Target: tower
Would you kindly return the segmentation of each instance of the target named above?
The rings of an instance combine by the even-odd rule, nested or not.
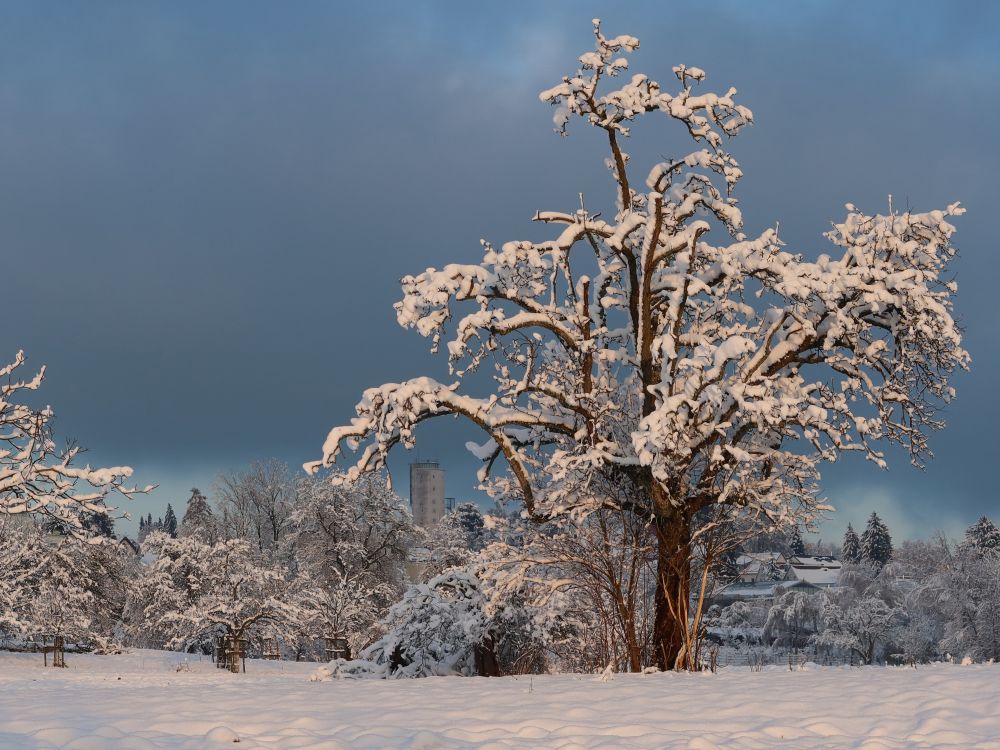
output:
[[[444,488],[444,471],[436,461],[423,461],[410,463],[410,496],[412,512],[415,525],[423,527],[429,527],[437,523],[443,518],[445,511]]]

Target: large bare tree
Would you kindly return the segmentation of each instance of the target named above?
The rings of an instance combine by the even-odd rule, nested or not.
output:
[[[948,376],[969,363],[951,308],[956,286],[944,276],[953,254],[951,217],[964,213],[957,203],[936,211],[869,215],[847,205],[847,217],[826,234],[833,249],[812,259],[786,251],[774,228],[748,239],[733,191],[743,172],[725,144],[752,121],[751,111],[735,101],[736,90],[697,93],[705,71],[681,65],[672,69],[679,84],[672,92],[642,73],[621,78],[638,40],[630,36],[606,37],[595,21],[596,49],[579,57],[580,69],[540,96],[555,106],[560,132],[576,117],[605,137],[616,203],[605,215],[584,209],[536,214],[535,220],[560,229],[550,242],[514,241],[497,248],[485,241],[481,263],[449,265],[402,279],[403,299],[395,305],[400,324],[432,339],[435,351],[445,337],[453,382],[419,378],[366,390],[351,424],[330,431],[321,458],[306,469],[333,465],[345,444],[359,450],[352,474],[378,470],[395,444],[412,445],[417,424],[444,415],[462,415],[487,433],[488,443],[473,448],[484,459],[483,482],[498,464],[510,468],[491,484],[492,490],[519,497],[529,515],[541,518],[585,513],[609,503],[604,493],[588,491],[588,478],[598,475],[631,484],[629,511],[655,524],[658,575],[654,641],[660,666],[692,665],[683,655],[689,636],[690,564],[702,530],[698,521],[712,505],[733,509],[757,524],[778,526],[807,518],[822,506],[818,496],[819,466],[851,450],[884,467],[883,443],[899,443],[918,465],[928,454],[927,432],[942,426],[937,410],[953,396]],[[693,142],[637,180],[622,146],[632,121],[644,114],[676,127]],[[494,366],[495,388],[478,397],[460,389],[464,375],[488,362]]]

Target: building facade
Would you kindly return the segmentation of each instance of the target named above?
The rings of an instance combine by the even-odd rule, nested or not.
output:
[[[410,464],[410,498],[413,517],[415,525],[423,527],[430,527],[439,522],[445,514],[444,476],[445,472],[436,461],[423,461]]]

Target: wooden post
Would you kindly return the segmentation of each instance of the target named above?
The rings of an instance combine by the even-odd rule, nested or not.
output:
[[[279,660],[281,656],[278,644],[278,639],[273,637],[268,637],[263,640],[262,649],[262,658],[266,660]]]
[[[64,638],[61,636],[55,636],[53,644],[53,666],[65,668],[66,666],[64,658]]]
[[[346,637],[338,634],[324,639],[326,644],[325,653],[327,660],[330,661],[337,659],[350,659],[350,649]]]

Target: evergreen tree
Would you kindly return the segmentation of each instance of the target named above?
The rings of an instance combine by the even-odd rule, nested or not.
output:
[[[85,530],[97,535],[109,538],[114,538],[114,518],[106,513],[99,512],[81,514],[80,519],[81,527]]]
[[[869,563],[875,567],[880,568],[891,560],[893,550],[891,538],[887,527],[876,513],[872,512],[865,530],[861,536],[860,552],[862,561]]]
[[[992,553],[1000,553],[1000,530],[987,516],[982,516],[978,521],[967,529],[965,533],[965,544],[981,554]]]
[[[187,502],[187,506],[177,534],[182,537],[199,536],[204,540],[211,543],[215,540],[216,521],[208,501],[198,488],[192,488],[192,494]]]
[[[466,502],[457,506],[453,513],[454,521],[462,530],[466,536],[468,548],[477,552],[485,546],[484,533],[484,518],[477,504],[470,502]]]
[[[860,539],[849,522],[844,538],[842,548],[842,561],[850,563],[857,563],[861,561]]]
[[[170,503],[168,503],[163,522],[162,529],[166,533],[172,538],[177,538],[177,519]]]
[[[798,526],[795,526],[788,542],[791,553],[796,556],[804,556],[806,553],[805,545],[800,533]]]

